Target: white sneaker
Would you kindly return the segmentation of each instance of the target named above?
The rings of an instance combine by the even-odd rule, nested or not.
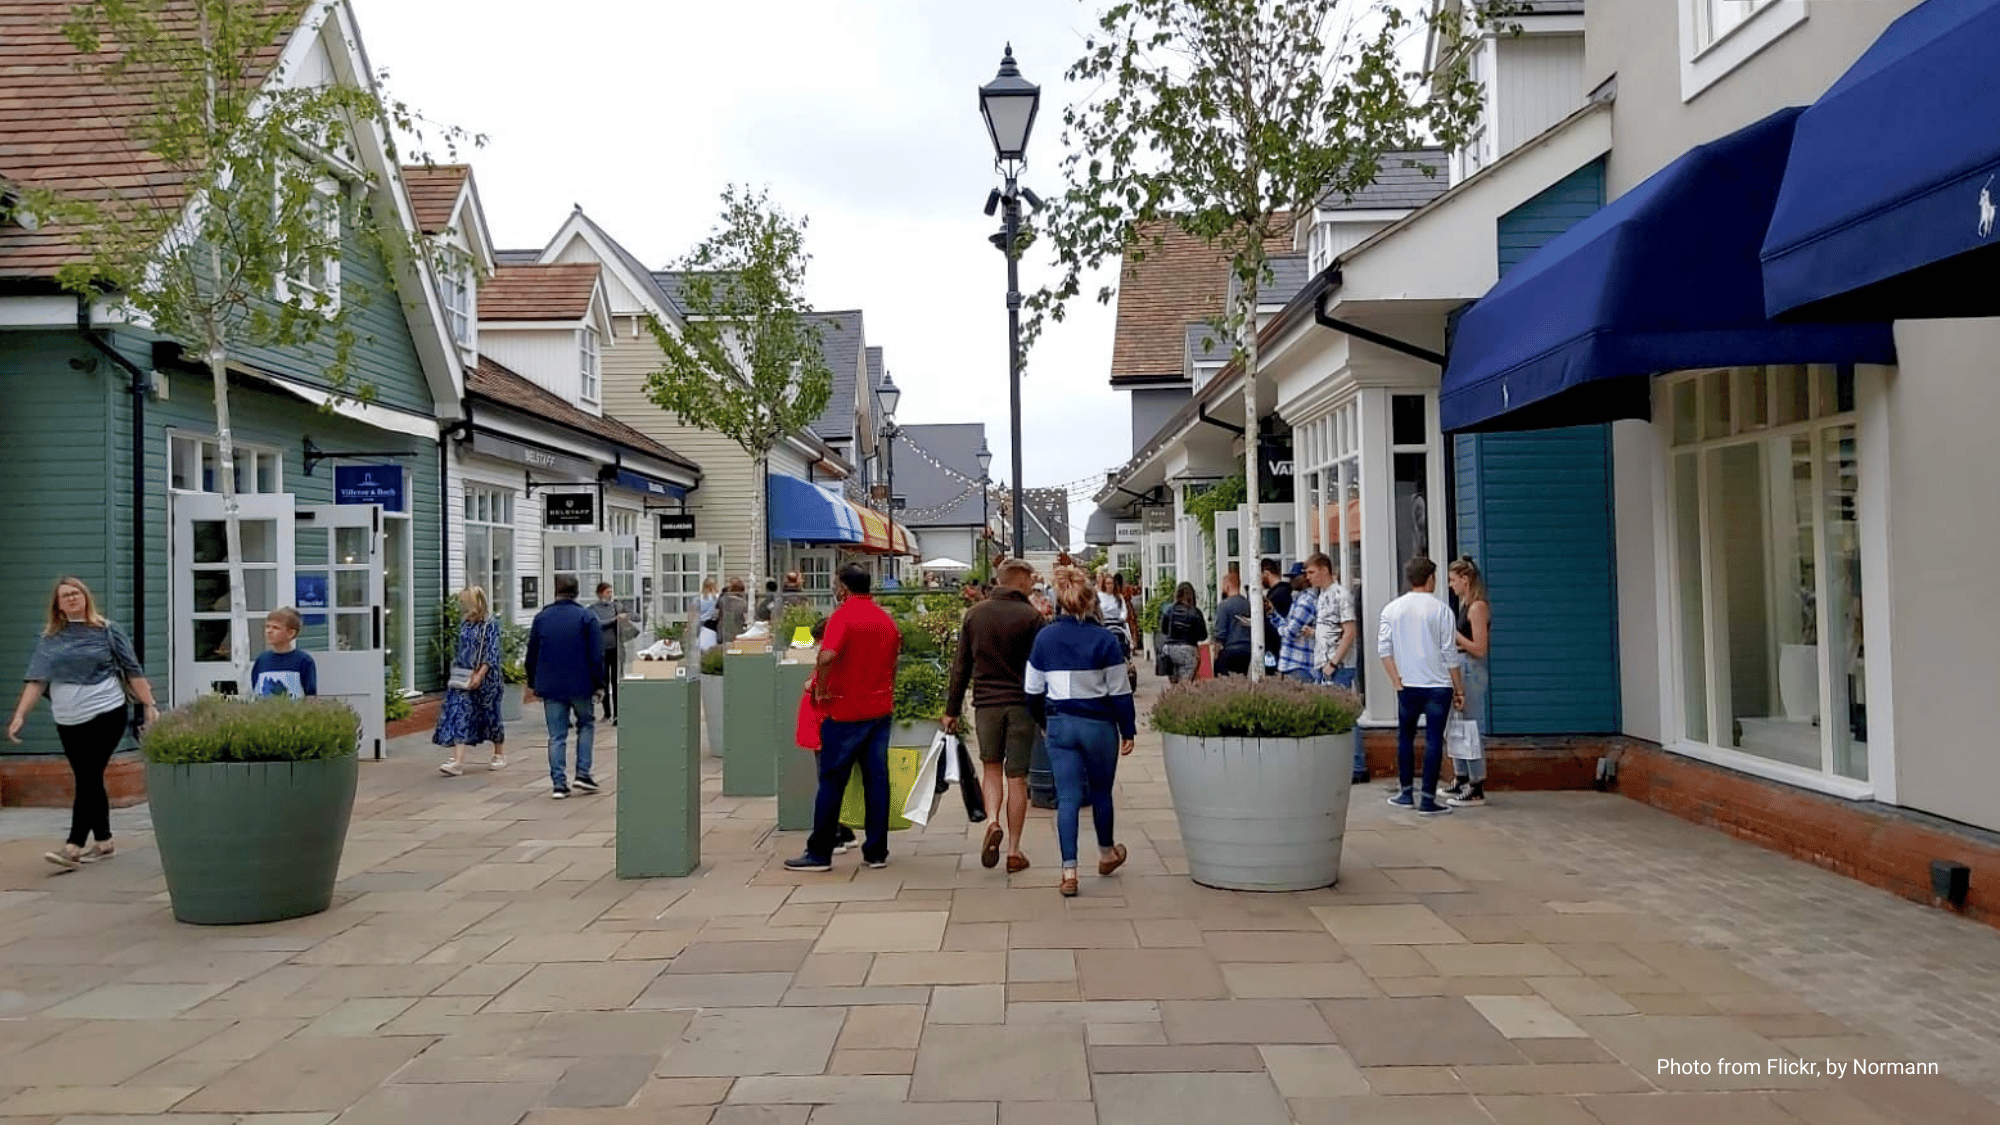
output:
[[[557,788],[552,790],[551,794],[551,798],[557,800],[566,799],[569,795],[569,790]]]
[[[507,765],[507,759],[503,756],[495,756],[490,761],[488,765],[489,770],[499,770],[503,768]]]
[[[440,765],[438,769],[441,774],[448,776],[461,776],[463,772],[462,766],[456,760],[448,760]]]

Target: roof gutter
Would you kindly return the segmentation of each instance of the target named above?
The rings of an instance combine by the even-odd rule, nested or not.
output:
[[[1198,402],[1196,414],[1198,421],[1217,427],[1240,437],[1246,435],[1246,429],[1242,426],[1226,422],[1209,414],[1206,409],[1206,404]]]
[[[1340,288],[1341,276],[1337,269],[1331,271],[1327,288],[1315,298],[1313,310],[1315,322],[1320,326],[1435,365],[1441,368],[1445,367],[1447,357],[1441,353],[1387,335],[1340,318],[1333,317],[1326,312],[1326,299]]]
[[[137,656],[144,660],[147,634],[146,592],[148,588],[147,559],[148,526],[146,520],[146,401],[152,389],[152,377],[104,340],[92,325],[90,297],[77,295],[76,333],[129,377],[127,390],[131,396],[130,466],[129,471],[132,582],[134,594],[130,608],[131,639]]]

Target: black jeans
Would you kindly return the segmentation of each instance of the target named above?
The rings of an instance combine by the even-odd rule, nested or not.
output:
[[[74,776],[74,794],[69,844],[82,848],[92,834],[100,842],[111,840],[108,797],[104,777],[109,759],[122,742],[128,723],[127,708],[120,707],[76,724],[57,724],[58,736]]]
[[[1222,651],[1216,663],[1216,676],[1248,675],[1251,658],[1251,652],[1247,649],[1227,649]]]
[[[805,852],[819,860],[829,860],[840,838],[840,814],[850,776],[858,766],[861,773],[864,795],[863,860],[871,862],[886,860],[890,797],[887,751],[891,728],[890,716],[855,722],[821,721],[821,746],[818,756],[818,786],[813,827]]]
[[[1401,792],[1409,794],[1412,786],[1415,731],[1420,717],[1424,721],[1426,742],[1422,771],[1422,791],[1420,801],[1434,801],[1443,755],[1445,727],[1454,697],[1454,689],[1450,687],[1404,687],[1398,693],[1398,767]]]
[[[618,656],[614,650],[606,650],[603,659],[603,677],[601,691],[604,716],[608,721],[616,721],[616,683],[618,675]]]

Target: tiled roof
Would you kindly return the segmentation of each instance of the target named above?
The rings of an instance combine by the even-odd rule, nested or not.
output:
[[[869,346],[865,353],[866,367],[865,376],[867,385],[869,416],[879,424],[883,416],[882,406],[879,395],[879,389],[885,370],[884,349],[879,346]]]
[[[444,165],[405,165],[401,172],[418,228],[424,234],[438,234],[447,229],[454,209],[470,173],[470,166],[463,164]]]
[[[1397,210],[1421,207],[1441,195],[1450,185],[1447,170],[1447,154],[1444,149],[1433,148],[1384,155],[1374,182],[1349,200],[1332,193],[1322,198],[1319,207],[1325,210]],[[1545,12],[1544,5],[1538,4],[1535,11]]]
[[[857,381],[865,340],[862,312],[858,309],[814,314],[822,326],[821,350],[832,374],[831,393],[825,408],[811,428],[823,441],[852,440],[855,436]]]
[[[979,488],[966,482],[979,480],[981,474],[976,455],[985,438],[984,423],[909,424],[901,427],[894,451],[896,495],[904,499],[907,511],[914,514],[906,521],[912,528],[978,526],[982,515]],[[960,475],[956,476],[932,463],[933,458]],[[949,502],[951,506],[940,512],[934,509]]]
[[[588,317],[591,298],[602,268],[597,262],[539,265],[500,265],[478,288],[478,316],[481,321],[581,321]]]
[[[1189,360],[1196,365],[1221,365],[1227,363],[1233,353],[1233,345],[1223,332],[1208,322],[1197,322],[1186,325],[1186,349]]]
[[[1230,280],[1227,256],[1165,221],[1135,233],[1135,243],[1144,249],[1143,260],[1129,260],[1121,267],[1111,370],[1112,385],[1184,381],[1185,346],[1184,327],[1191,322],[1223,314]],[[1280,255],[1292,251],[1288,221],[1280,225],[1287,232],[1267,242],[1267,252]]]
[[[699,476],[701,470],[698,465],[614,417],[591,415],[488,357],[480,355],[477,366],[468,373],[466,387],[469,395],[516,409],[553,423],[602,438],[628,449],[687,469]]]
[[[59,30],[75,6],[72,0],[7,0],[0,4],[0,174],[21,187],[49,189],[81,198],[148,197],[166,211],[179,210],[183,195],[181,176],[155,155],[139,148],[133,131],[153,103],[142,75],[114,85],[93,63],[108,61],[111,52],[84,61]],[[10,223],[0,227],[0,280],[47,279],[77,255],[67,232],[50,226],[32,232]],[[284,44],[280,40],[259,51],[257,66],[274,64]],[[273,11],[306,10],[302,0],[265,0]]]
[[[1261,307],[1270,308],[1284,305],[1303,288],[1310,278],[1308,257],[1302,253],[1288,253],[1271,256],[1268,260],[1271,276],[1259,286],[1258,302]],[[1233,299],[1241,289],[1238,279],[1232,274],[1229,279],[1228,295]]]

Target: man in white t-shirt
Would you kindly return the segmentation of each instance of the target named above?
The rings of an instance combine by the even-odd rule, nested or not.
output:
[[[1399,791],[1389,804],[1414,809],[1424,815],[1440,815],[1454,811],[1435,798],[1444,747],[1446,722],[1452,709],[1463,706],[1464,693],[1455,617],[1446,603],[1435,595],[1436,565],[1421,555],[1406,563],[1405,574],[1411,591],[1392,601],[1383,611],[1378,636],[1378,652],[1398,699],[1398,753]],[[1421,797],[1412,794],[1415,730],[1420,716],[1426,725]]]

